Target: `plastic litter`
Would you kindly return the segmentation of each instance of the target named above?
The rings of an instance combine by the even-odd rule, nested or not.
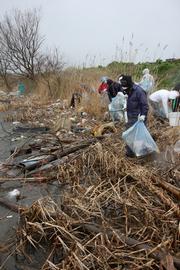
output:
[[[23,135],[19,136],[21,137],[12,138],[11,140],[12,142],[21,140],[25,138],[27,138]]]
[[[5,217],[8,219],[13,218],[13,215],[9,215]]]
[[[25,92],[25,84],[21,82],[21,83],[18,84],[18,95],[23,95]]]
[[[168,116],[169,116],[169,122],[170,126],[180,126],[180,112],[170,112]]]
[[[8,198],[11,199],[15,199],[13,198],[17,199],[19,196],[20,198],[20,191],[17,189],[15,189],[9,192],[8,193]]]
[[[159,152],[159,150],[156,144],[150,134],[145,125],[142,121],[137,121],[134,125],[124,132],[123,131],[122,137],[123,139],[130,148],[135,154],[137,157],[142,156],[144,156],[154,152]]]

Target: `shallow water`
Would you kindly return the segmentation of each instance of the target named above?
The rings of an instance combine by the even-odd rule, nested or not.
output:
[[[47,196],[51,196],[55,201],[59,200],[60,194],[62,189],[57,182],[53,182],[49,184],[36,182],[34,183],[25,183],[21,181],[16,177],[17,180],[12,180],[0,181],[0,197],[7,201],[11,203],[18,204],[24,206],[29,206],[35,201],[43,197]],[[12,131],[14,126],[12,122],[4,122],[4,118],[6,115],[6,113],[0,113],[0,162],[5,161],[10,155],[13,148],[20,146],[27,140],[27,136],[23,133],[24,139],[20,138],[21,134],[16,134]],[[16,230],[19,220],[19,215],[12,211],[11,211],[0,204],[0,239],[1,247],[7,243],[12,243],[13,240],[16,239]],[[8,253],[4,253],[0,252],[0,266],[4,265],[3,269],[12,269],[10,270],[24,269],[24,263],[22,267],[16,259],[15,252],[8,259]],[[7,193],[15,189],[19,189],[21,195],[21,199],[17,202],[15,198],[10,198]],[[34,269],[39,269],[39,262],[33,264]],[[13,246],[11,250],[13,252],[16,246]],[[20,140],[13,140],[16,138]]]

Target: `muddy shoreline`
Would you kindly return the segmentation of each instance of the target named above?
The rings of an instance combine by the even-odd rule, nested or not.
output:
[[[23,183],[16,175],[15,180],[11,180],[5,181],[1,178],[0,187],[0,197],[8,202],[21,206],[29,206],[35,201],[43,197],[50,196],[55,200],[58,198],[59,200],[59,195],[63,188],[56,181],[49,183]],[[15,125],[11,122],[4,121],[7,115],[12,112],[0,112],[0,138],[1,136],[0,145],[0,162],[4,162],[9,158],[12,153],[12,150],[16,148],[21,148],[22,145],[27,142],[32,142],[36,138],[35,133],[15,132]],[[19,214],[16,213],[0,205],[0,233],[1,245],[0,247],[3,251],[3,247],[9,246],[9,243],[16,242],[16,232],[17,226],[19,222]],[[21,263],[16,260],[16,252],[13,253],[13,249],[17,246],[13,246],[11,249],[12,254],[9,258],[7,257],[9,253],[1,252],[0,259],[0,265],[4,265],[2,269],[12,269],[10,270],[24,269],[24,263],[21,267]],[[21,199],[17,201],[16,198],[10,198],[8,194],[16,188],[21,194]],[[34,269],[40,269],[39,263],[38,259],[37,262],[34,266]],[[10,173],[8,178],[13,178],[14,175]],[[36,254],[37,258],[36,259],[40,258],[39,254]],[[2,177],[3,173],[1,171],[0,176]],[[22,155],[20,159],[24,158]]]

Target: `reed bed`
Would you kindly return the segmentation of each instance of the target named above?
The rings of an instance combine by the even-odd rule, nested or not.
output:
[[[68,186],[56,202],[48,196],[37,201],[29,208],[21,212],[21,219],[17,235],[21,244],[18,250],[18,254],[23,255],[28,259],[27,250],[30,245],[35,250],[48,247],[49,252],[40,269],[46,270],[55,269],[162,269],[170,263],[179,267],[180,259],[178,259],[179,245],[179,225],[178,221],[180,214],[178,199],[174,194],[162,188],[156,180],[159,176],[156,170],[147,161],[147,165],[142,164],[143,160],[132,161],[124,158],[123,143],[115,140],[113,145],[111,139],[107,139],[102,143],[98,142],[85,151],[76,159],[58,168],[57,179]]]

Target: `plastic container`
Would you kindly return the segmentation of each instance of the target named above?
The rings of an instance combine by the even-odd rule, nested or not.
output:
[[[169,122],[170,126],[180,126],[180,112],[173,112],[169,113]]]

